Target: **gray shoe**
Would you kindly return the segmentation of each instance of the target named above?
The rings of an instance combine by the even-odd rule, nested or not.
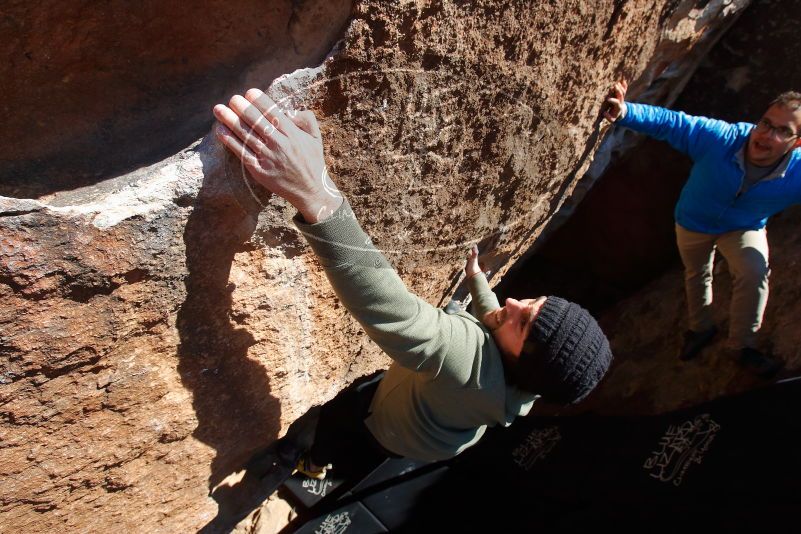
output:
[[[784,363],[769,357],[754,348],[747,347],[740,350],[739,354],[738,363],[752,373],[761,378],[768,379],[773,378],[782,368]]]
[[[710,328],[700,332],[689,330],[684,334],[684,341],[678,356],[680,360],[685,361],[695,358],[705,347],[711,343],[718,331],[715,325]]]

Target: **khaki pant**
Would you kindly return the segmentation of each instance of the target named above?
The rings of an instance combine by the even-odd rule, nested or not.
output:
[[[722,234],[706,234],[689,231],[677,224],[676,231],[678,248],[685,270],[685,285],[689,315],[689,326],[692,331],[703,331],[713,326],[710,310],[713,299],[712,287],[714,254],[716,248],[727,261],[732,277],[733,289],[730,311],[729,345],[733,348],[754,347],[768,298],[769,257],[766,230],[735,231]]]

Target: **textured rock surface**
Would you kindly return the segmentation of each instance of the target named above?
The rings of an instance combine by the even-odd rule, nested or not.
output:
[[[685,299],[673,226],[673,207],[691,166],[688,158],[660,142],[647,140],[614,165],[590,193],[574,215],[527,265],[520,268],[521,276],[538,277],[546,289],[524,282],[518,291],[537,290],[566,293],[583,302],[601,308],[634,291],[641,290],[609,311],[602,320],[619,360],[593,402],[584,407],[619,413],[654,413],[696,403],[764,384],[744,373],[728,359],[719,341],[700,360],[682,364],[676,359],[680,334],[686,327]],[[775,95],[786,90],[801,90],[801,74],[796,67],[792,48],[784,45],[793,39],[801,20],[801,0],[775,0],[753,3],[703,61],[673,108],[730,121],[756,121]],[[786,363],[784,376],[797,375],[801,368],[800,331],[796,325],[800,312],[798,268],[801,257],[798,234],[801,212],[796,207],[771,219],[768,226],[771,258],[771,293],[763,327],[763,348],[773,348],[777,357]],[[731,281],[723,263],[715,284],[715,319],[727,330]],[[503,283],[515,285],[508,277]]]
[[[388,363],[336,302],[316,262],[288,220],[292,213],[286,205],[250,189],[239,168],[209,137],[168,159],[135,172],[72,191],[53,192],[40,201],[5,198],[0,206],[0,349],[2,353],[2,436],[0,512],[9,531],[101,531],[111,523],[131,532],[192,531],[208,523],[218,508],[207,493],[258,448],[280,436],[290,422],[355,378]],[[478,241],[498,278],[528,249],[586,169],[601,133],[596,118],[609,81],[624,73],[645,86],[659,79],[663,91],[673,91],[684,78],[664,74],[690,71],[699,54],[748,2],[701,2],[658,0],[647,2],[564,2],[531,8],[529,3],[363,3],[357,4],[340,50],[320,69],[300,72],[279,82],[272,93],[315,110],[321,118],[329,166],[369,232],[412,288],[435,305],[445,302],[457,288],[466,243]],[[262,64],[243,74],[238,89],[267,84],[276,74]],[[316,39],[315,22],[330,20],[308,7],[308,39]],[[168,128],[157,112],[141,124]],[[46,169],[36,175],[47,185]]]

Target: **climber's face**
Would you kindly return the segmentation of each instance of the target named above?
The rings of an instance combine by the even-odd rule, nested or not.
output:
[[[516,359],[520,355],[524,343],[530,332],[534,322],[545,302],[547,297],[538,297],[540,298],[518,300],[511,298],[506,299],[505,306],[489,312],[482,319],[483,324],[491,331],[494,341],[504,356]]]

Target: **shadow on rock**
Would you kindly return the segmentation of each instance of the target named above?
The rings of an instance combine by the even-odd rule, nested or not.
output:
[[[212,462],[209,487],[213,488],[228,475],[239,470],[253,451],[276,439],[280,430],[280,402],[270,395],[269,377],[263,366],[248,357],[248,349],[256,343],[250,332],[236,325],[231,318],[232,296],[235,286],[228,281],[235,254],[250,248],[248,242],[255,229],[260,206],[257,202],[242,202],[237,193],[240,169],[209,136],[198,148],[203,163],[204,179],[185,228],[184,237],[188,275],[185,280],[187,295],[177,315],[177,326],[180,338],[178,370],[183,383],[193,394],[193,405],[198,421],[194,437],[216,450],[216,456]]]

